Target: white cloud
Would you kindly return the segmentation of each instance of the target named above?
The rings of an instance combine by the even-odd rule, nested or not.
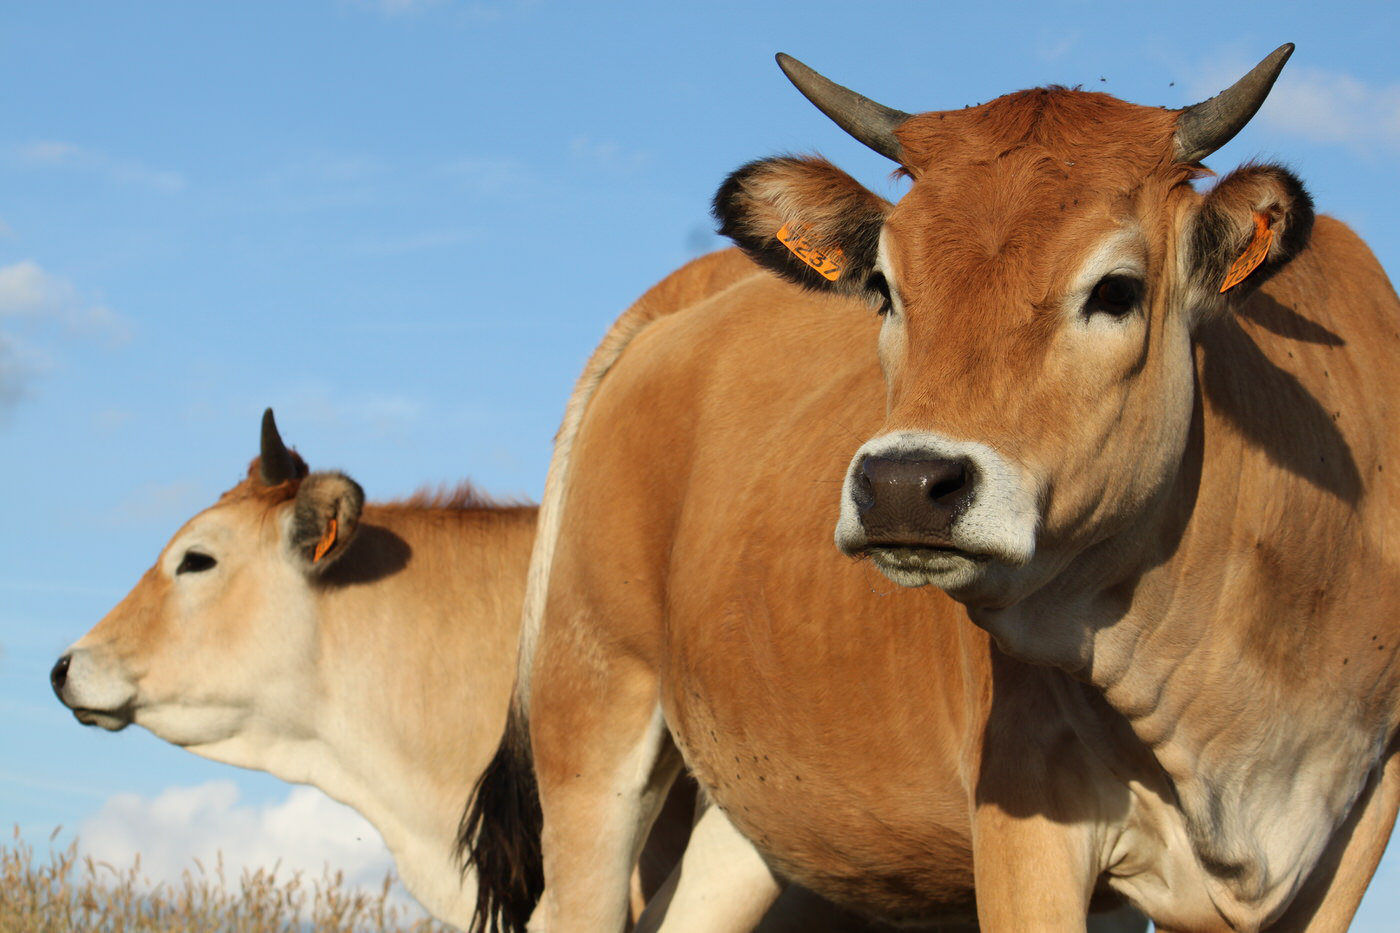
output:
[[[1048,62],[1055,62],[1062,59],[1077,46],[1082,33],[1078,30],[1061,31],[1043,28],[1039,31],[1035,44],[1036,53],[1039,58]]]
[[[1316,142],[1342,145],[1364,153],[1400,151],[1400,84],[1373,85],[1347,73],[1291,64],[1284,70],[1256,118],[1261,123],[1278,131]],[[1202,100],[1217,93],[1246,73],[1253,64],[1237,59],[1227,64],[1203,69],[1201,78],[1193,83],[1193,89]]]
[[[5,324],[5,332],[0,332],[0,418],[28,395],[31,380],[52,366],[51,357],[30,339],[18,336],[18,330],[34,331],[56,323],[68,336],[100,341],[110,347],[120,346],[131,338],[130,326],[122,317],[103,304],[87,299],[67,280],[49,273],[31,259],[0,267],[0,324]]]
[[[199,485],[190,482],[179,481],[166,484],[145,484],[124,497],[102,514],[102,518],[106,523],[116,526],[138,525],[143,526],[176,526],[210,503],[202,500]]]
[[[384,167],[373,157],[355,154],[318,153],[291,165],[286,170],[286,175],[294,185],[310,181],[318,181],[334,184],[355,183],[380,177],[384,174]]]
[[[472,227],[457,227],[402,234],[380,234],[369,230],[352,241],[348,248],[370,255],[399,255],[433,250],[458,249],[485,239],[486,235],[481,229]]]
[[[440,5],[443,0],[370,0],[366,5],[372,6],[389,15],[400,15]]]
[[[142,877],[153,883],[177,884],[183,871],[193,870],[195,858],[211,873],[221,856],[227,882],[235,885],[244,870],[277,869],[278,880],[289,880],[296,871],[308,880],[320,879],[328,871],[343,871],[346,885],[378,892],[394,863],[376,830],[361,815],[310,787],[294,787],[284,800],[259,806],[240,802],[240,791],[232,780],[216,780],[194,787],[170,787],[153,798],[132,794],[116,794],[77,829],[80,853],[122,869],[130,866],[139,852]],[[395,898],[401,906],[410,903],[400,888]]]
[[[74,294],[71,285],[47,274],[34,261],[27,260],[0,268],[0,315],[37,314],[45,312],[56,306],[69,304]]]
[[[67,142],[52,140],[37,140],[15,146],[11,150],[11,157],[20,164],[35,168],[61,168],[96,173],[123,184],[130,184],[170,193],[181,191],[187,186],[184,176],[174,171],[154,169],[134,161],[120,159]]]
[[[15,350],[10,343],[0,336],[0,415],[2,415],[24,398],[27,393],[29,374],[24,366],[17,360]]]
[[[133,421],[134,413],[127,409],[112,407],[105,407],[91,414],[91,422],[94,429],[105,436],[115,434],[127,427]]]
[[[70,282],[47,272],[31,259],[0,267],[0,320],[58,321],[72,335],[101,340],[114,347],[126,343],[131,337],[129,324],[119,315],[103,304],[85,299]]]
[[[55,141],[34,141],[17,146],[15,152],[23,162],[36,165],[56,165],[79,158],[82,153],[79,147],[72,144]]]
[[[474,193],[480,195],[493,195],[537,184],[536,176],[523,162],[514,159],[481,157],[467,157],[452,161],[443,167],[444,172]]]
[[[400,394],[371,392],[353,392],[318,384],[299,386],[286,395],[286,401],[278,404],[277,411],[285,415],[289,423],[314,425],[334,429],[349,427],[372,430],[378,436],[399,437],[423,419],[424,407],[418,400]]]
[[[569,146],[570,152],[576,157],[593,163],[602,168],[615,171],[630,171],[638,169],[650,160],[650,153],[624,150],[618,143],[608,140],[596,140],[583,134],[571,139]]]
[[[9,411],[30,395],[30,385],[34,378],[50,367],[51,363],[47,356],[34,348],[8,339],[4,334],[0,334],[0,423],[8,415]]]
[[[1400,84],[1372,86],[1350,75],[1313,68],[1300,68],[1292,74],[1286,71],[1273,92],[1263,114],[1269,124],[1316,142],[1331,142],[1363,149],[1380,148],[1400,151]]]
[[[375,9],[389,16],[397,16],[417,13],[434,8],[445,8],[460,14],[469,22],[486,23],[499,22],[508,16],[534,6],[534,0],[491,0],[487,2],[476,2],[458,3],[445,0],[351,0],[355,5]]]
[[[259,195],[266,206],[284,213],[294,213],[369,204],[382,198],[384,186],[392,177],[389,168],[376,158],[360,154],[328,151],[308,151],[264,174],[257,184]]]

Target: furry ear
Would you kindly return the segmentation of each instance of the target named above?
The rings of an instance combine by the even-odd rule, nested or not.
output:
[[[1312,200],[1297,177],[1280,166],[1263,164],[1241,167],[1221,180],[1204,198],[1193,220],[1190,235],[1190,275],[1194,291],[1200,296],[1203,306],[1211,310],[1235,308],[1307,246],[1315,217]]]
[[[731,174],[716,194],[713,207],[720,233],[731,238],[755,262],[791,281],[815,290],[852,295],[875,301],[877,293],[868,283],[876,265],[881,227],[892,205],[822,158],[778,157],[752,162]]]
[[[344,553],[355,533],[364,502],[363,489],[353,480],[340,472],[317,472],[309,475],[301,483],[296,496],[291,521],[288,544],[295,557],[308,574],[319,575]]]

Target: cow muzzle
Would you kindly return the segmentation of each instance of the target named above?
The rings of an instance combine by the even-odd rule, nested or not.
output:
[[[75,718],[85,725],[92,725],[111,731],[119,731],[131,723],[134,717],[135,690],[125,677],[108,669],[110,665],[100,663],[89,650],[75,649],[61,657],[50,672],[51,685],[58,699],[73,711]]]
[[[836,534],[837,547],[851,556],[868,556],[885,575],[905,586],[937,585],[950,591],[965,588],[980,578],[989,563],[1017,566],[1027,563],[1034,549],[1035,499],[1021,471],[988,446],[927,433],[905,431],[874,438],[859,449],[848,471]]]
[[[897,548],[901,547],[953,549],[950,533],[954,521],[972,501],[976,484],[976,467],[967,459],[905,459],[877,456],[862,457],[852,485],[851,495],[867,539],[867,548]]]

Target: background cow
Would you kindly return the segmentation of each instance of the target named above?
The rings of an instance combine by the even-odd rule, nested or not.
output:
[[[463,883],[453,852],[454,828],[471,781],[484,767],[500,731],[512,682],[520,603],[537,510],[532,506],[493,503],[466,487],[442,496],[420,495],[399,503],[365,504],[359,485],[341,472],[308,472],[303,460],[283,446],[270,411],[264,416],[261,454],[244,480],[181,528],[130,594],[60,659],[51,674],[55,691],[81,722],[115,730],[134,722],[201,756],[316,786],[362,813],[380,831],[406,887],[436,916],[465,926],[476,895],[472,878]]]
[[[1298,180],[1278,166],[1249,166],[1199,194],[1200,162],[1250,119],[1292,48],[1282,48],[1220,97],[1176,113],[1055,87],[1019,93],[961,111],[910,116],[863,99],[788,61],[785,67],[824,111],[912,176],[911,192],[891,206],[821,159],[768,159],[735,173],[715,202],[726,231],[760,263],[814,291],[806,294],[733,261],[663,282],[710,277],[684,310],[663,316],[645,299],[620,320],[590,363],[567,412],[545,496],[522,637],[521,676],[501,758],[523,776],[531,749],[541,794],[545,925],[553,933],[622,927],[628,865],[682,759],[765,865],[837,900],[900,919],[977,916],[985,929],[1080,929],[1094,907],[1126,898],[1167,930],[1345,928],[1383,851],[1400,801],[1396,527],[1395,433],[1386,420],[1396,395],[1399,301],[1369,250],[1338,222],[1318,220]],[[754,904],[722,904],[709,929],[741,929]],[[881,320],[858,319],[842,297],[866,300]],[[478,801],[484,815],[512,769]],[[529,889],[483,894],[528,901]]]
[[[81,722],[117,731],[134,722],[199,755],[315,786],[362,813],[381,832],[406,886],[436,917],[466,929],[475,905],[475,878],[462,873],[454,853],[457,824],[470,786],[481,773],[501,733],[514,676],[521,604],[537,508],[494,502],[464,486],[449,494],[367,505],[358,484],[340,472],[309,473],[301,457],[285,448],[269,410],[264,417],[261,451],[244,480],[181,528],[131,594],[60,659],[51,674],[56,693]],[[633,911],[671,875],[689,834],[695,803],[693,784],[679,782],[633,876]],[[765,933],[819,929],[857,933],[869,925],[796,888],[764,920]],[[729,897],[734,884],[714,874],[709,888]]]

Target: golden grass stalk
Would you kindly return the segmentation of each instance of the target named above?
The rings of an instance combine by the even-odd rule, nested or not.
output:
[[[328,872],[308,885],[299,871],[284,879],[278,877],[279,868],[243,870],[236,886],[228,884],[221,855],[211,875],[197,858],[182,873],[179,883],[152,882],[141,874],[139,853],[128,867],[120,867],[79,855],[76,839],[60,850],[52,846],[60,830],[51,834],[48,862],[39,862],[16,825],[11,846],[0,846],[0,933],[63,933],[91,930],[109,933],[383,933],[447,933],[452,929],[429,919],[414,919],[410,911],[391,901],[392,873],[386,876],[377,894],[345,886],[342,872]]]

